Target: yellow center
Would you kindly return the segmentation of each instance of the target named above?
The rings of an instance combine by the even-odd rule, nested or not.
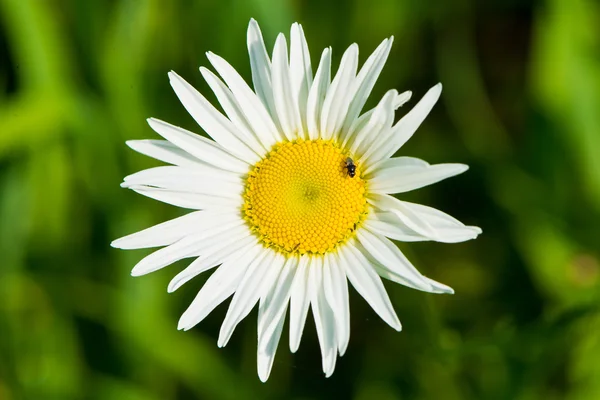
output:
[[[244,196],[243,214],[252,229],[260,238],[264,245],[271,247],[285,254],[304,253],[322,254],[332,250],[352,236],[366,214],[365,182],[360,175],[360,166],[356,165],[356,173],[354,177],[349,177],[346,165],[347,155],[331,141],[318,140],[308,141],[300,140],[278,144],[268,153],[266,157],[255,165],[248,176]]]

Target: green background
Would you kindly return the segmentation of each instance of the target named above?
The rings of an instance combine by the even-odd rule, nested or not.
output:
[[[288,1],[234,0],[219,1],[101,0],[0,0],[0,399],[329,399],[600,399],[600,247],[600,2],[586,0],[488,1],[461,0],[426,2],[416,0]],[[383,38],[394,34],[396,43],[368,106],[373,106],[387,89],[413,90],[414,99],[400,111],[399,116],[439,80],[445,84],[441,99],[416,135],[399,153],[437,162],[459,162],[471,165],[468,173],[401,197],[439,208],[484,231],[479,239],[461,244],[417,243],[399,245],[422,272],[455,288],[455,296],[425,294],[385,282],[405,330],[399,334],[385,325],[353,290],[351,294],[351,341],[332,378],[324,379],[314,322],[308,322],[299,353],[290,355],[284,333],[269,382],[262,385],[256,374],[256,310],[241,323],[227,348],[217,349],[216,338],[228,304],[224,304],[191,332],[176,331],[178,319],[210,273],[194,280],[172,295],[166,293],[166,284],[186,263],[180,263],[145,277],[132,279],[129,269],[149,251],[119,251],[109,247],[110,240],[181,214],[180,210],[118,188],[123,176],[159,164],[126,148],[126,139],[157,138],[144,120],[151,116],[200,132],[172,92],[166,74],[172,68],[214,100],[196,68],[208,64],[204,52],[211,50],[229,60],[247,80],[250,76],[245,34],[250,16],[258,19],[270,50],[279,31],[288,33],[292,21],[303,23],[315,65],[323,47],[333,45],[334,66],[347,46],[356,41],[361,47],[361,63]]]

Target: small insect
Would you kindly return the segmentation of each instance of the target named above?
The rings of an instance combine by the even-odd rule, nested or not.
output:
[[[346,170],[347,168],[348,174],[351,178],[355,176],[356,170],[356,165],[355,165],[353,160],[349,157],[346,159],[345,166]]]

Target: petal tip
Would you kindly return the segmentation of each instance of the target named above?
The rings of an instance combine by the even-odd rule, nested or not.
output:
[[[298,351],[299,347],[299,343],[294,343],[290,342],[290,352],[292,353],[296,353]]]
[[[178,322],[177,329],[179,330],[186,331],[190,328],[188,327],[187,320],[185,312],[180,318]]]
[[[172,293],[176,291],[179,287],[177,284],[172,281],[168,284],[167,291],[168,293]]]

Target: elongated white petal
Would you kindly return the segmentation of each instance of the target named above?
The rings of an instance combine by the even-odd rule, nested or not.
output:
[[[473,239],[481,233],[481,228],[473,226],[466,226],[451,216],[433,208],[417,204],[401,201],[391,196],[373,193],[369,195],[368,201],[372,203],[376,207],[382,210],[391,212],[398,218],[398,222],[413,230],[419,234],[431,240],[448,243],[455,243]]]
[[[409,140],[429,113],[439,98],[443,86],[439,83],[430,89],[414,108],[410,111],[391,129],[389,139],[384,141],[381,146],[370,155],[368,160],[369,166],[363,173],[367,174],[376,167],[378,163],[390,157],[405,143]]]
[[[129,175],[124,178],[124,183],[131,185],[140,184],[151,185],[160,180],[176,179],[181,176],[194,178],[200,180],[207,179],[211,179],[234,184],[242,184],[243,180],[240,174],[235,173],[216,168],[205,164],[201,165],[199,164],[193,167],[167,166],[162,166],[146,169],[133,174]],[[193,192],[193,187],[188,190]]]
[[[307,315],[309,305],[308,282],[309,263],[313,262],[307,255],[301,257],[298,265],[292,286],[290,300],[290,349],[292,353],[296,352],[299,346]]]
[[[293,95],[297,102],[304,131],[307,127],[307,120],[306,120],[308,96],[313,80],[310,55],[304,33],[301,24],[295,23],[291,26],[290,39],[290,77]]]
[[[370,118],[371,114],[376,110],[372,109],[363,114],[358,118],[353,121],[348,132],[348,133],[357,131],[366,124]],[[411,98],[412,92],[409,91],[398,94],[396,90],[396,96],[392,103],[394,112],[396,110],[404,104]],[[383,136],[386,136],[381,133],[371,139],[371,146],[377,147],[381,142]],[[389,117],[393,120],[389,123],[389,127],[393,121],[394,115],[392,113]],[[344,139],[346,141],[349,139],[345,136]]]
[[[245,161],[240,160],[216,143],[186,130],[156,119],[150,118],[148,122],[152,129],[170,142],[201,160],[216,167],[242,174],[248,173],[249,168],[249,164]]]
[[[413,210],[407,207],[405,203],[387,194],[369,193],[368,201],[376,207],[384,211],[388,211],[394,214],[402,224],[413,230],[419,234],[432,239],[436,237],[435,229],[424,219],[418,217]]]
[[[125,188],[147,186],[184,192],[205,194],[238,199],[243,191],[245,185],[237,175],[231,173],[198,169],[194,169],[172,166],[163,166],[149,169],[127,176],[121,186]]]
[[[358,45],[352,44],[346,51],[342,57],[339,68],[327,92],[322,109],[320,128],[321,126],[320,134],[323,139],[330,139],[337,136],[343,124],[347,114],[349,105],[352,98],[352,83],[355,78],[358,60]]]
[[[397,109],[401,107],[412,98],[412,91],[405,91],[405,92],[398,94],[398,95],[394,104],[395,109]]]
[[[462,223],[449,215],[432,207],[406,202],[402,202],[404,206],[410,210],[416,217],[428,223],[432,227],[435,232],[434,240],[449,243],[455,243],[473,239],[483,232],[480,227],[472,226],[466,226]]]
[[[454,290],[451,287],[436,281],[427,277],[425,277],[425,278],[432,287],[433,288],[432,293],[454,294]]]
[[[249,148],[240,138],[241,134],[238,132],[236,127],[211,104],[208,100],[186,81],[174,72],[169,72],[170,83],[181,102],[197,123],[219,144],[238,157],[253,163],[259,160],[260,156]]]
[[[358,117],[372,90],[387,60],[393,43],[393,36],[382,42],[366,61],[357,76],[353,84],[352,93],[352,98],[342,129],[344,133],[348,131],[354,120]]]
[[[376,171],[384,169],[391,168],[398,166],[418,168],[427,168],[430,164],[423,160],[418,158],[412,157],[403,156],[401,157],[389,158],[380,163],[378,167],[374,169],[374,173],[367,176],[366,177],[370,178],[374,176]]]
[[[247,36],[247,44],[249,55],[252,74],[252,79],[256,94],[273,119],[276,126],[278,122],[273,97],[273,92],[271,82],[271,63],[267,52],[259,25],[254,19],[251,19],[248,27]]]
[[[323,275],[323,290],[328,303],[333,312],[335,320],[335,330],[340,357],[344,354],[348,345],[350,334],[350,321],[349,298],[347,279],[345,272],[340,266],[339,257],[331,253],[324,256]]]
[[[112,247],[123,249],[133,249],[157,247],[169,245],[189,235],[204,229],[206,221],[210,221],[216,218],[221,219],[225,216],[218,214],[212,213],[205,211],[196,211],[185,215],[156,225],[113,241],[111,244]]]
[[[243,79],[231,65],[222,58],[208,51],[207,56],[209,60],[235,96],[249,123],[255,132],[262,132],[272,139],[269,143],[263,143],[266,148],[270,148],[273,144],[283,140],[283,139],[272,118],[262,102],[258,98]]]
[[[374,268],[377,273],[381,277],[400,284],[417,290],[425,291],[430,293],[445,294],[454,294],[454,290],[450,287],[441,283],[435,281],[427,277],[424,277],[426,281],[430,284],[430,290],[424,290],[423,288],[414,286],[411,282],[407,281],[403,276],[395,273],[385,268],[379,263],[376,262],[372,264]]]
[[[357,243],[356,247],[373,267],[377,274],[381,277],[414,289],[431,293],[444,293],[451,294],[455,292],[449,287],[424,276],[421,277],[427,284],[426,286],[421,284],[415,284],[413,280],[407,278],[406,270],[401,265],[397,266],[395,265],[383,266],[362,244]]]
[[[171,178],[176,179],[181,176],[192,177],[199,179],[211,179],[234,184],[243,184],[243,176],[237,173],[217,168],[208,164],[199,162],[194,165],[188,166],[160,166],[143,170],[125,177],[123,182],[129,184],[123,187],[137,184],[144,185],[152,185],[151,181],[158,179],[162,179],[167,180]]]
[[[226,345],[238,323],[248,315],[265,290],[269,288],[277,277],[284,264],[285,259],[281,254],[275,253],[268,249],[265,249],[265,255],[263,259],[257,258],[258,262],[251,264],[243,278],[232,300],[219,334],[218,346],[222,347]]]
[[[132,276],[140,276],[155,271],[173,263],[181,259],[198,255],[199,251],[204,248],[204,240],[219,233],[243,224],[243,220],[235,220],[217,226],[213,226],[209,229],[187,236],[171,245],[156,251],[147,256],[137,263],[131,272]]]
[[[286,312],[291,294],[292,286],[298,265],[299,261],[297,257],[289,257],[281,271],[276,283],[275,283],[272,294],[263,301],[259,310],[258,335],[258,345],[259,349],[267,345],[270,339],[269,338],[273,336],[279,320]]]
[[[258,245],[253,245],[235,253],[232,258],[226,261],[211,275],[188,308],[181,317],[178,324],[178,329],[183,330],[188,330],[203,320],[209,313],[226,299],[234,293],[246,272],[248,267],[258,255],[263,246]]]
[[[389,90],[384,96],[371,115],[368,121],[363,128],[355,131],[350,131],[346,138],[350,140],[349,144],[351,153],[362,155],[364,152],[364,148],[370,147],[372,140],[384,129],[393,123],[394,113],[394,105],[393,103],[397,94],[397,90]]]
[[[367,139],[359,149],[359,155],[362,162],[369,159],[370,155],[388,139],[391,131],[391,127],[395,117],[394,111],[406,102],[411,97],[411,91],[399,94],[394,90],[387,93],[396,93],[396,96],[393,100],[391,106],[387,105],[386,120],[381,124],[382,128],[376,132],[367,136]],[[364,129],[371,118],[376,109],[382,105],[384,98],[380,103],[377,107],[366,112],[354,121],[347,132],[342,135],[344,141],[352,142],[354,134]]]
[[[308,95],[306,116],[309,139],[314,140],[318,139],[320,134],[321,112],[324,101],[330,84],[331,66],[331,48],[327,48],[323,51],[316,74]]]
[[[386,291],[380,278],[364,256],[349,242],[339,254],[348,279],[357,291],[369,304],[380,317],[393,328],[400,332],[401,324],[392,306]]]
[[[221,209],[225,208],[232,209],[239,208],[239,200],[232,197],[222,197],[213,195],[184,192],[140,185],[138,186],[131,186],[128,188],[138,193],[156,200],[183,208],[196,210],[205,209]]]
[[[129,140],[126,143],[130,148],[137,152],[167,163],[179,166],[195,167],[199,165],[208,165],[201,162],[200,160],[166,140]]]
[[[322,259],[319,257],[315,257],[313,262],[310,267],[309,278],[311,305],[322,355],[322,363],[323,371],[328,378],[334,371],[337,354],[337,349],[336,326],[333,311],[326,300],[323,284],[323,270]]]
[[[276,322],[273,334],[269,336],[265,345],[258,347],[257,354],[257,369],[259,378],[262,382],[266,382],[270,374],[278,344],[280,340],[285,320],[285,309],[283,314]]]
[[[241,250],[247,249],[248,247],[256,244],[256,239],[250,235],[245,226],[240,226],[235,229],[231,229],[223,233],[207,238],[203,243],[203,247],[199,252],[201,255],[182,271],[175,276],[170,282],[168,286],[168,293],[173,292],[192,279],[203,272],[227,260]]]
[[[270,141],[269,137],[253,131],[235,97],[226,85],[211,71],[204,67],[200,67],[200,71],[206,81],[211,88],[230,121],[234,124],[237,130],[231,130],[232,134],[238,135],[238,139],[248,145],[254,152],[260,156],[266,153],[266,149],[262,143],[261,139],[265,141]]]
[[[290,78],[290,67],[288,63],[288,56],[286,40],[284,34],[279,34],[276,41],[273,53],[272,76],[273,93],[277,114],[286,138],[291,141],[299,137],[303,139],[303,129],[296,95],[294,97],[292,85]]]
[[[369,189],[374,192],[387,193],[399,193],[406,192],[436,183],[447,178],[457,175],[466,171],[469,166],[462,164],[441,164],[431,165],[427,164],[425,167],[407,166],[402,163],[402,160],[394,165],[395,159],[391,159],[386,162],[386,167],[378,169],[369,180]]]
[[[433,239],[431,239],[416,232],[400,222],[397,216],[390,212],[385,212],[381,211],[377,212],[370,212],[367,218],[363,223],[364,227],[370,231],[395,240],[406,242],[428,241]]]
[[[362,229],[356,233],[360,243],[381,265],[390,270],[394,271],[398,274],[404,276],[406,280],[411,282],[415,286],[427,291],[431,289],[429,285],[424,278],[396,246],[386,238],[380,235],[371,232],[366,229]]]

